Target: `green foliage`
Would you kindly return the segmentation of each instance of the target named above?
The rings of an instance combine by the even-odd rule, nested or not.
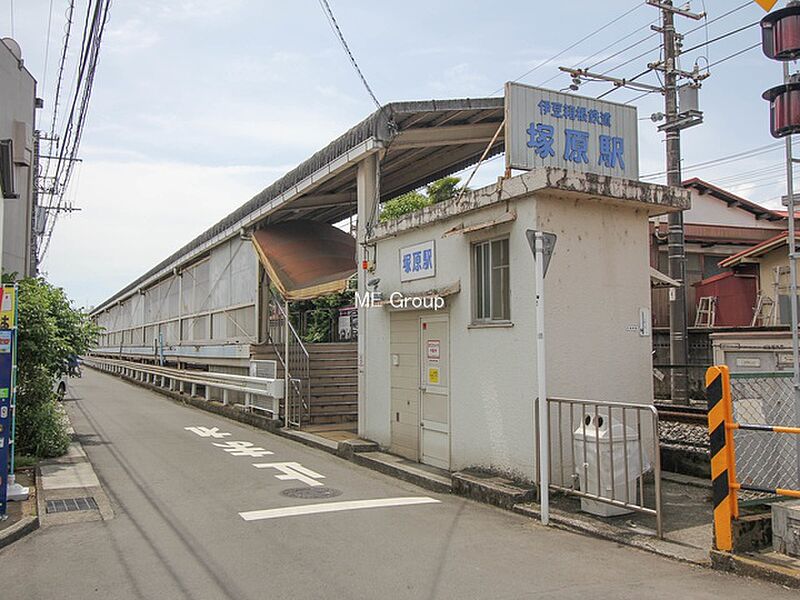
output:
[[[380,216],[380,222],[387,222],[436,203],[447,201],[457,196],[461,189],[457,185],[461,182],[459,177],[446,177],[433,182],[426,187],[426,192],[411,191],[388,201],[383,205]]]
[[[311,343],[333,341],[333,333],[332,328],[336,326],[339,308],[352,305],[354,301],[354,293],[351,289],[341,293],[330,294],[311,300],[296,302],[291,305],[291,312],[293,324],[296,328],[301,316],[305,313],[306,323],[305,331],[301,333],[304,341]]]
[[[99,329],[82,310],[74,308],[62,289],[51,285],[41,278],[26,278],[18,282],[19,300],[17,351],[17,452],[43,457],[57,456],[66,452],[69,441],[63,412],[55,398],[54,383],[65,372],[69,356],[84,354],[96,341]]]
[[[459,191],[458,185],[460,182],[460,178],[450,176],[452,177],[446,177],[433,182],[427,186],[427,194],[433,204],[449,200],[455,197]]]
[[[380,215],[380,221],[384,222],[396,219],[405,214],[419,210],[431,204],[431,200],[425,195],[415,191],[411,191],[386,202],[383,206]]]

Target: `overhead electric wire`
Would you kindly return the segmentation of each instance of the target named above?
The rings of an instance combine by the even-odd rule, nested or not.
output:
[[[63,78],[67,57],[75,6],[75,0],[68,0],[69,4],[65,16],[66,21],[65,24],[61,55],[54,98],[50,131],[48,143],[48,156],[54,156],[53,148],[56,131],[58,111],[63,82]],[[46,180],[49,174],[51,161],[47,162],[44,178]]]
[[[45,48],[44,57],[43,73],[41,85],[42,89],[46,91],[46,85],[48,65],[50,44],[51,40],[51,33],[52,17],[54,0],[50,0],[49,5],[47,27]]]
[[[727,56],[714,62],[709,64],[707,68],[711,68],[743,54],[752,50],[758,48],[762,46],[762,42],[758,42],[750,46]]]
[[[319,0],[319,3],[325,14],[329,24],[334,32],[337,36],[352,65],[357,73],[362,83],[375,105],[380,110],[382,106],[376,97],[373,91],[367,81],[346,41],[344,36],[337,22],[330,6],[327,0]]]
[[[111,0],[89,0],[87,6],[80,52],[73,95],[56,162],[54,180],[54,190],[49,203],[46,207],[43,231],[44,243],[40,245],[39,261],[43,258],[48,250],[54,227],[60,212],[70,207],[64,205],[75,165],[86,120],[103,34],[108,18]]]
[[[684,172],[693,169],[727,163],[774,151],[784,146],[783,142],[776,142],[742,151],[725,156],[682,167]],[[639,179],[651,179],[666,175],[667,171],[662,171],[641,175]]]
[[[681,55],[688,53],[701,48],[706,47],[711,44],[756,26],[761,22],[756,21],[749,24],[730,31],[726,33],[689,48],[681,50]]]
[[[610,21],[586,35],[549,58],[538,63],[533,67],[521,75],[510,81],[516,82],[526,77],[582,43],[591,38],[640,8],[646,5],[646,2],[639,2],[637,5]],[[493,95],[503,90],[502,86],[488,95]]]
[[[583,63],[592,59],[627,39],[635,35],[640,31],[649,27],[657,21],[656,19],[632,31],[590,55],[583,58],[572,66],[572,68],[578,68]],[[654,33],[629,45],[606,58],[586,68],[586,70],[591,70],[597,65],[623,53],[650,39],[658,34]],[[563,74],[559,72],[537,85],[543,86]]]

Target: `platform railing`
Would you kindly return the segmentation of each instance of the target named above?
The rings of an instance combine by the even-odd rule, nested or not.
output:
[[[658,412],[653,405],[635,404],[607,401],[553,397],[548,399],[548,426],[551,443],[548,468],[551,489],[579,497],[590,504],[599,503],[624,511],[634,511],[655,517],[657,537],[663,537],[660,452],[658,437]],[[645,493],[645,475],[652,472],[654,479],[652,493]]]
[[[222,391],[222,404],[229,404],[229,392],[239,392],[245,395],[245,403],[242,407],[250,411],[263,411],[278,419],[280,402],[284,397],[284,380],[205,371],[180,369],[117,359],[110,359],[90,356],[82,359],[84,364],[95,369],[182,393],[187,393],[192,396],[198,396],[198,392],[201,387],[206,399],[210,400],[210,389],[218,389]],[[262,406],[248,401],[247,395],[266,398],[272,401]]]

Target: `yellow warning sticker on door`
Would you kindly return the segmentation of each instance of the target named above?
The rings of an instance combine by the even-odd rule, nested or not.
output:
[[[439,384],[439,367],[429,367],[428,372],[428,384]]]

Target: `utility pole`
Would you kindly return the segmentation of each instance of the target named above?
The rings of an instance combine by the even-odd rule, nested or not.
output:
[[[679,288],[671,288],[669,292],[670,362],[674,366],[671,370],[671,397],[675,403],[684,404],[688,402],[688,347],[686,276],[686,262],[683,211],[679,211],[668,214],[668,275],[681,284]],[[666,129],[666,156],[667,186],[682,186],[681,165],[680,128],[668,126],[677,120],[678,109],[676,62],[676,38],[672,0],[667,0],[662,3],[662,29],[664,56],[664,90]]]
[[[674,23],[676,15],[696,20],[702,19],[706,13],[693,13],[686,8],[674,7],[672,0],[645,0],[648,5],[658,8],[662,12],[661,27],[651,26],[652,30],[662,34],[663,61],[648,64],[648,70],[630,79],[622,79],[582,69],[559,67],[573,76],[572,90],[577,90],[581,80],[607,81],[617,86],[598,97],[604,96],[621,87],[663,94],[665,102],[664,115],[657,114],[652,116],[653,122],[664,118],[664,123],[657,128],[666,134],[666,162],[667,186],[682,187],[681,164],[680,131],[703,122],[702,112],[698,110],[697,93],[701,81],[708,77],[708,73],[701,74],[696,64],[691,72],[682,70],[677,65],[683,36],[676,32]],[[688,345],[686,275],[686,260],[683,213],[678,212],[668,215],[668,275],[679,283],[681,287],[669,289],[670,327],[671,398],[676,404],[688,404]],[[651,70],[663,71],[664,84],[660,87],[635,81]],[[686,106],[679,106],[679,78],[691,79],[692,83],[682,87],[681,98],[686,100]]]

